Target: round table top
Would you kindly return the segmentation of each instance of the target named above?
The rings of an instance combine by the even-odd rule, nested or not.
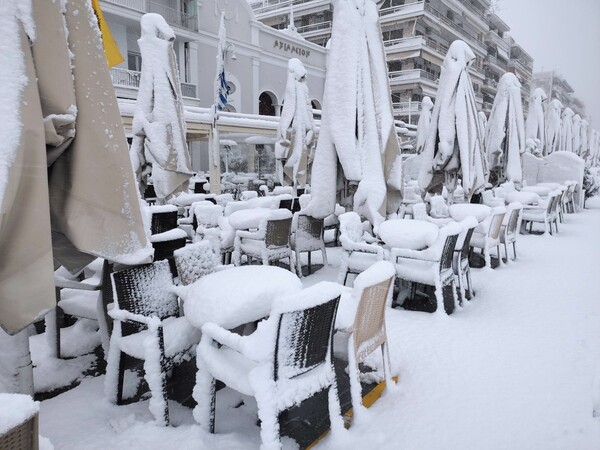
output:
[[[522,191],[529,192],[533,192],[541,196],[546,196],[553,190],[551,187],[545,186],[535,185],[531,185],[533,186],[525,186],[520,190]]]
[[[458,222],[463,220],[472,215],[478,222],[481,222],[490,215],[491,211],[491,207],[483,204],[462,203],[460,204],[454,204],[449,207],[449,213],[451,218]]]
[[[237,230],[251,229],[258,228],[261,221],[269,215],[273,211],[268,208],[250,208],[236,211],[227,217],[231,226],[231,227]]]
[[[434,224],[427,221],[410,219],[394,219],[385,221],[380,224],[378,232],[379,236],[385,243],[391,247],[417,250],[425,248],[432,245],[437,239],[439,232],[439,228]]]
[[[505,203],[519,202],[525,205],[531,205],[536,204],[540,201],[540,196],[534,192],[520,191],[511,191],[505,194]]]
[[[229,329],[248,323],[259,320],[269,315],[274,300],[280,296],[294,293],[302,289],[302,284],[299,278],[288,270],[279,267],[258,265],[249,265],[229,268],[207,275],[190,285],[178,288],[178,293],[184,300],[184,307],[185,317],[196,327],[201,328],[205,323],[212,322]]]

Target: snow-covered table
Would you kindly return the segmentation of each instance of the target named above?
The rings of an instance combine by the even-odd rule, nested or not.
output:
[[[209,198],[215,199],[215,194],[202,194],[186,193],[182,193],[168,200],[168,203],[174,205],[182,207],[189,206],[193,203],[205,200]]]
[[[228,329],[259,320],[269,315],[273,301],[280,296],[294,293],[302,289],[302,284],[299,278],[288,270],[273,266],[250,266],[232,267],[203,277],[191,285],[177,288],[177,293],[183,298],[185,317],[196,327],[200,328],[206,323],[211,322]]]
[[[521,190],[521,191],[528,192],[532,192],[537,194],[542,197],[544,197],[548,195],[553,190],[551,187],[540,185],[533,185],[531,186],[524,186]]]
[[[385,221],[380,224],[378,234],[382,241],[392,248],[400,248],[416,250],[422,249],[428,247],[434,243],[438,237],[439,229],[436,225],[430,222],[422,220],[404,219],[395,219]]]
[[[259,227],[260,222],[270,214],[272,210],[268,208],[252,208],[250,209],[245,209],[233,212],[228,218],[231,226],[237,230],[241,230],[254,229]]]
[[[513,202],[519,202],[524,205],[530,205],[537,204],[540,200],[540,196],[534,192],[520,191],[513,191],[507,192],[504,198],[507,205]]]
[[[478,222],[481,222],[490,215],[491,209],[488,205],[465,203],[463,204],[454,204],[449,207],[449,213],[451,218],[458,222],[463,220],[472,215]]]

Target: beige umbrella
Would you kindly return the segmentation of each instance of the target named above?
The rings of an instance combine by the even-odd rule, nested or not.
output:
[[[4,261],[0,268],[0,325],[10,334],[18,332],[55,304],[52,259],[72,270],[78,270],[96,256],[125,264],[150,262],[152,251],[143,227],[138,197],[118,107],[102,47],[101,37],[89,2],[82,0],[68,0],[62,13],[60,2],[2,2],[0,6],[0,30],[3,36],[3,63],[0,68],[0,85],[4,86],[0,122],[2,126],[4,183],[0,185],[0,253]]]
[[[176,35],[160,14],[149,13],[144,15],[141,20],[142,35],[138,42],[142,56],[142,67],[140,83],[133,121],[134,138],[131,149],[132,160],[141,191],[145,190],[149,164],[152,168],[152,179],[157,197],[162,204],[167,197],[187,189],[188,180],[192,175],[191,160],[186,141],[186,129],[183,110],[181,88],[173,44]]]

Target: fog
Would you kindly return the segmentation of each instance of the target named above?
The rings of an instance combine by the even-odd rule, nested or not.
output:
[[[510,0],[499,0],[497,13],[511,29],[509,33],[534,59],[534,72],[555,70],[563,76],[575,91],[574,95],[585,103],[587,114],[587,118],[593,128],[600,129],[600,0]]]

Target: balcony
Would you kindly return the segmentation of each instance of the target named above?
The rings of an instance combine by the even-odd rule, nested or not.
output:
[[[198,25],[197,14],[188,13],[163,5],[159,3],[147,0],[102,0],[103,2],[127,8],[142,13],[157,13],[164,17],[165,21],[170,25],[195,31],[198,31]]]
[[[397,84],[422,82],[426,82],[433,86],[437,84],[439,77],[432,74],[421,69],[408,69],[410,70],[405,70],[389,72],[389,76],[390,84]]]
[[[483,91],[494,94],[497,92],[498,81],[495,80],[490,78],[486,78],[483,83],[482,90]]]
[[[422,103],[419,101],[405,101],[403,102],[399,102],[393,103],[393,112],[395,116],[409,116],[416,115],[420,114],[422,107]]]
[[[315,23],[304,26],[297,27],[297,32],[303,35],[313,35],[320,34],[319,31],[330,31],[332,26],[332,21],[325,21],[323,22]]]
[[[505,50],[508,53],[510,50],[510,46],[508,42],[507,42],[494,31],[488,31],[485,37],[485,41],[486,43],[490,43]]]
[[[264,0],[260,1],[255,1],[249,2],[252,9],[255,15],[258,20],[265,18],[263,16],[273,12],[280,12],[286,15],[289,13],[289,6],[293,5],[295,6],[306,3],[313,2],[316,0]]]
[[[113,86],[123,88],[138,89],[141,75],[141,73],[137,71],[133,71],[119,68],[111,68],[110,71]],[[185,83],[181,83],[182,97],[196,98],[196,85]]]

